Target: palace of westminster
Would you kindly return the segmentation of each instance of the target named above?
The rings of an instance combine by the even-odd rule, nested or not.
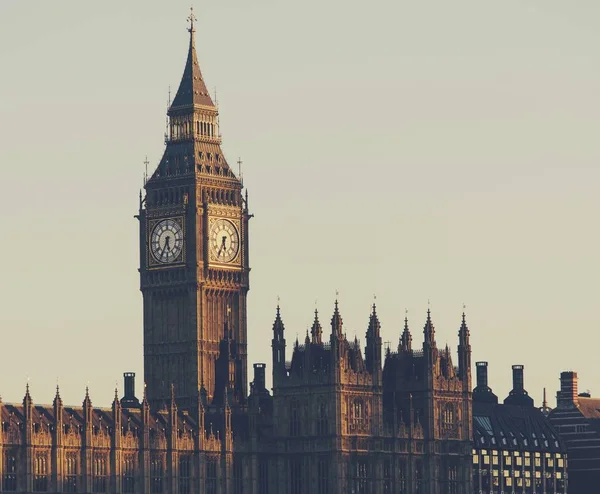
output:
[[[473,392],[470,337],[464,313],[458,320],[457,358],[447,348],[438,348],[430,312],[425,317],[422,344],[415,344],[406,320],[396,349],[383,351],[376,305],[366,318],[366,347],[346,338],[337,300],[326,322],[315,310],[313,326],[303,341],[288,342],[281,310],[277,307],[272,332],[272,392],[266,388],[266,364],[256,364],[248,391],[247,348],[247,293],[249,289],[249,213],[247,195],[221,150],[218,111],[206,87],[196,56],[192,13],[188,55],[181,83],[168,111],[169,126],[164,155],[146,183],[138,215],[140,230],[140,285],[143,298],[144,394],[137,399],[133,373],[125,373],[124,397],[115,396],[111,408],[95,408],[87,391],[82,406],[64,406],[58,388],[52,405],[35,405],[28,389],[21,404],[0,403],[0,492],[275,494],[468,494],[480,492],[566,493],[564,447],[523,389],[522,368],[515,366],[515,387],[502,406],[487,385],[487,365],[477,365],[477,386]]]

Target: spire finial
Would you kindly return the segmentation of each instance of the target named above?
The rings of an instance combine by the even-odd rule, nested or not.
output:
[[[190,8],[190,14],[187,20],[189,21],[190,25],[191,26],[187,29],[190,33],[194,33],[195,31],[194,24],[197,20],[194,14],[194,10],[192,5]]]

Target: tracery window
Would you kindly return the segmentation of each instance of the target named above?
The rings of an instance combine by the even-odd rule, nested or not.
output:
[[[241,458],[238,456],[234,457],[233,468],[234,492],[237,494],[244,494],[243,466]]]
[[[370,494],[369,483],[369,466],[367,460],[363,459],[356,459],[351,466],[351,492],[357,494]]]
[[[328,434],[328,427],[327,408],[325,403],[320,402],[318,406],[318,413],[319,413],[317,425],[317,435],[323,436]]]
[[[294,437],[300,435],[300,407],[298,401],[293,401],[290,406],[290,436]]]
[[[66,493],[77,493],[78,483],[77,481],[78,477],[78,452],[67,452],[65,456],[65,475],[63,483],[63,488]]]
[[[299,458],[294,458],[290,460],[290,474],[291,490],[291,494],[304,494],[303,488],[303,484],[305,472],[303,471],[302,464],[302,460]]]
[[[179,457],[179,494],[189,494],[191,491],[191,459],[189,455]]]
[[[392,494],[392,468],[390,459],[385,459],[383,465],[383,485],[384,489],[383,490],[384,494]]]
[[[451,465],[448,469],[448,494],[458,494],[458,470],[456,465]]]
[[[17,457],[16,452],[11,450],[5,452],[3,456],[3,490],[6,492],[12,492],[17,491]]]
[[[93,478],[93,493],[105,493],[107,486],[107,477],[108,473],[107,468],[107,458],[105,454],[95,454],[93,457],[93,472],[92,470]]]
[[[269,463],[267,458],[261,457],[259,459],[259,492],[262,494],[269,494]]]
[[[162,456],[156,455],[151,458],[150,467],[150,484],[152,494],[162,494],[163,490],[163,482],[164,468]]]
[[[415,474],[415,483],[416,493],[418,494],[422,494],[424,491],[423,464],[420,460],[416,462],[416,466],[414,474]]]
[[[408,492],[408,470],[407,465],[405,461],[401,460],[398,465],[398,494],[404,494]]]
[[[206,464],[206,494],[217,494],[217,460],[214,458],[208,458]]]
[[[318,494],[329,494],[329,466],[327,460],[324,458],[318,460],[317,467],[317,490]]]
[[[123,490],[124,494],[133,494],[135,491],[135,479],[136,459],[134,454],[127,454],[124,456],[123,467]]]
[[[358,433],[361,432],[367,432],[368,416],[368,412],[366,404],[362,399],[358,398],[351,402],[350,417],[350,432]]]
[[[49,485],[49,480],[48,478],[49,474],[48,457],[46,453],[39,453],[35,455],[34,462],[34,492],[47,492]]]

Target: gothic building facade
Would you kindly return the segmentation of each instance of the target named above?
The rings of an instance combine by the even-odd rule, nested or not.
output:
[[[87,391],[81,407],[64,407],[58,389],[52,406],[35,405],[28,389],[22,404],[0,404],[0,492],[18,492],[270,494],[341,493],[465,494],[473,492],[471,360],[469,333],[464,314],[458,332],[458,363],[455,367],[449,348],[438,348],[430,312],[426,316],[422,345],[414,348],[407,320],[396,351],[383,350],[376,305],[368,317],[364,351],[358,339],[347,340],[337,300],[329,329],[324,333],[316,311],[310,335],[287,348],[285,327],[279,306],[273,327],[272,395],[266,387],[266,365],[254,364],[254,379],[248,391],[246,295],[249,289],[249,197],[221,151],[218,111],[206,87],[197,61],[192,13],[188,55],[180,86],[168,111],[169,123],[164,154],[140,196],[140,286],[143,297],[144,393],[141,402],[135,397],[134,374],[126,373],[124,397],[116,396],[110,408],[95,408]]]

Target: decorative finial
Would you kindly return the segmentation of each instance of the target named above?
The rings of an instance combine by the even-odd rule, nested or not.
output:
[[[195,18],[193,6],[191,6],[190,9],[190,14],[187,20],[188,20],[190,24],[190,28],[187,30],[191,33],[194,33],[195,31],[194,26],[194,22],[197,21],[196,16]]]

